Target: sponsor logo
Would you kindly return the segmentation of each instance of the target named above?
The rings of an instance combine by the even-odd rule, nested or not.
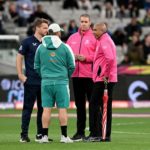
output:
[[[137,98],[143,94],[142,89],[143,90],[148,91],[148,87],[146,83],[142,81],[138,80],[139,81],[135,81],[132,83],[131,84],[129,87],[128,92],[129,98],[134,102],[135,102],[139,99]],[[140,90],[141,88],[142,90]]]
[[[33,46],[37,46],[37,43],[32,43]]]
[[[3,79],[2,79],[0,84],[1,88],[1,89],[3,92],[7,92],[8,94],[7,98],[7,102],[11,103],[12,102],[15,100],[18,101],[23,101],[24,95],[24,88],[23,84],[20,80],[16,79],[12,80],[5,78]]]
[[[85,45],[89,44],[89,40],[86,40],[85,43]]]
[[[51,57],[55,57],[56,56],[55,52],[51,52],[50,55]]]
[[[19,48],[19,51],[22,51],[23,47],[22,44]]]

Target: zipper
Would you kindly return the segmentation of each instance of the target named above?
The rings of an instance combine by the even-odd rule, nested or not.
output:
[[[83,35],[81,35],[81,37],[79,49],[79,54],[80,54],[82,43]],[[79,76],[79,60],[78,62],[78,78]]]

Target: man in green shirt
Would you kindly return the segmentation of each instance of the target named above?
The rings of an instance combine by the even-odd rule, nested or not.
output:
[[[60,40],[61,34],[61,30],[62,30],[58,24],[54,23],[49,26],[49,35],[44,37],[42,40],[42,43],[38,48],[35,56],[34,67],[37,73],[41,76],[42,80],[42,105],[44,109],[43,112],[42,119],[43,133],[43,137],[40,142],[43,143],[49,142],[48,139],[48,128],[50,121],[51,115],[51,111],[52,107],[54,107],[56,102],[56,105],[59,110],[59,118],[61,129],[61,138],[60,142],[66,143],[70,143],[74,142],[67,136],[67,109],[69,106],[70,99],[69,86],[69,79],[71,76],[74,70],[75,66],[75,61],[74,56],[71,49],[68,45],[64,43]]]

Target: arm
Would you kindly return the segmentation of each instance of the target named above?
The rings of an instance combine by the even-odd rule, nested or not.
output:
[[[67,48],[71,49],[75,58],[75,61],[79,61],[78,56],[78,54],[74,54],[73,50],[71,46],[72,36],[70,36],[67,41],[66,43],[67,45],[65,46],[70,46]]]
[[[78,59],[79,61],[83,61],[87,63],[93,63],[94,55],[96,47],[96,41],[93,40],[91,43],[90,47],[87,48],[87,53],[83,55],[78,55]]]
[[[102,48],[103,54],[104,52],[104,56],[106,63],[106,69],[103,75],[104,77],[109,78],[110,72],[111,67],[114,59],[115,59],[113,51],[114,50],[110,42],[111,41],[106,41],[108,42],[103,42],[101,46]]]
[[[94,58],[94,51],[93,54],[86,56],[85,55],[86,59],[86,62],[92,63]]]
[[[67,51],[68,49],[67,54],[67,60],[68,72],[69,78],[70,78],[75,68],[75,58],[73,53],[71,49],[68,45],[66,45],[67,47]]]
[[[19,80],[23,82],[24,83],[27,79],[28,78],[24,75],[22,69],[23,71],[22,65],[23,67],[23,62],[24,56],[19,53],[17,54],[16,63],[16,67]]]
[[[92,63],[94,58],[94,55],[82,56],[84,55],[77,55],[77,60],[84,62],[83,61],[90,63]]]

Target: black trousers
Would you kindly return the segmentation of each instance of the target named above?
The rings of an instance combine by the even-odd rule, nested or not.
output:
[[[42,117],[43,109],[41,103],[41,86],[39,85],[30,85],[25,83],[24,86],[24,101],[22,113],[22,121],[21,130],[22,128],[21,136],[25,136],[28,135],[29,123],[30,123],[31,115],[35,101],[36,99],[37,101],[37,108],[38,106],[37,115],[37,134],[42,134]]]
[[[102,122],[103,106],[103,96],[105,85],[104,87],[104,82],[98,82],[94,84],[93,90],[89,106],[89,113],[90,129],[91,132],[90,135],[96,137],[101,137],[102,135]],[[112,98],[113,88],[115,84],[116,83],[108,83],[108,96],[107,111],[107,122],[106,133],[106,137],[110,138],[111,134],[111,130],[112,116]]]
[[[85,134],[86,120],[86,98],[89,102],[91,98],[91,95],[93,87],[93,82],[91,78],[72,78],[73,84],[73,88],[74,92],[75,102],[77,110],[76,109],[77,113],[77,133],[83,135]]]

